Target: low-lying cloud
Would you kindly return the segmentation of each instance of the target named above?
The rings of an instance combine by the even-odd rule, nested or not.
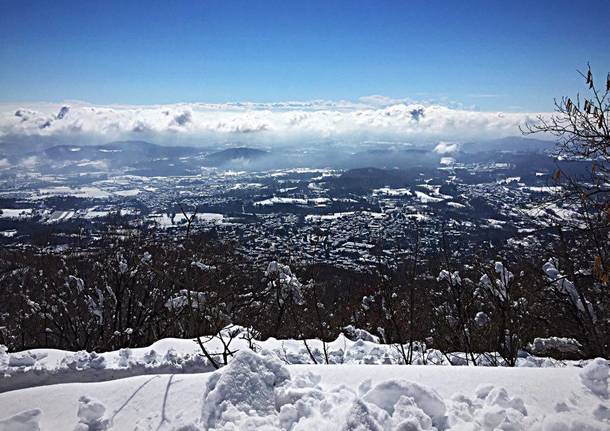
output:
[[[301,140],[335,140],[352,141],[378,139],[407,141],[438,140],[458,141],[501,137],[519,134],[518,126],[536,118],[536,113],[479,112],[475,110],[459,109],[441,105],[409,102],[377,96],[368,96],[352,102],[311,101],[307,102],[202,104],[204,103],[141,106],[125,105],[99,106],[80,102],[64,104],[43,103],[35,104],[0,104],[0,141],[16,142],[20,139],[52,138],[57,142],[96,143],[128,139],[150,139],[157,143],[198,142],[244,142],[270,144],[276,142],[289,143]]]
[[[455,142],[451,142],[441,141],[436,146],[433,151],[438,154],[443,155],[449,155],[453,154],[459,150],[459,144]]]

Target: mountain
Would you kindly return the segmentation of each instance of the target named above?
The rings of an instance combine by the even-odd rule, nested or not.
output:
[[[144,159],[151,159],[167,157],[171,158],[198,155],[201,151],[191,147],[167,146],[162,146],[143,141],[119,141],[101,145],[84,146],[68,145],[61,145],[50,147],[42,152],[47,159],[54,160],[107,160],[120,161],[128,163],[141,161]]]
[[[483,152],[511,151],[514,152],[544,152],[552,150],[555,145],[555,141],[530,138],[517,137],[514,136],[498,139],[463,143],[461,150],[468,153]]]
[[[258,161],[271,155],[269,152],[252,148],[244,147],[238,147],[236,148],[231,148],[216,152],[206,155],[203,163],[207,166],[212,166],[216,167],[228,165],[233,165],[246,164],[253,161]]]
[[[330,177],[325,180],[328,187],[336,193],[351,193],[358,194],[367,193],[376,188],[389,187],[405,187],[414,182],[419,177],[420,170],[396,169],[383,169],[372,167],[365,167],[363,168],[350,169],[335,177]]]

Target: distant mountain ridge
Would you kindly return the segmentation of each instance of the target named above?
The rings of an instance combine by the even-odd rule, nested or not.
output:
[[[34,166],[47,172],[76,170],[86,172],[95,169],[129,168],[129,172],[142,175],[166,175],[195,174],[205,167],[241,170],[263,170],[299,167],[315,168],[326,167],[345,170],[366,167],[389,169],[406,169],[421,168],[436,169],[443,158],[451,157],[450,161],[467,163],[484,161],[503,153],[514,153],[548,155],[556,144],[552,141],[520,137],[508,137],[500,139],[446,144],[444,149],[440,144],[431,143],[417,147],[367,147],[366,143],[356,143],[339,147],[322,143],[308,143],[312,147],[289,146],[279,146],[266,150],[238,144],[204,143],[199,146],[165,146],[141,140],[118,141],[95,145],[62,144],[57,146],[48,141],[45,145],[25,143],[19,145],[0,141],[0,159],[6,158],[4,164],[13,165],[18,170],[20,165]]]
[[[524,152],[543,152],[551,150],[555,147],[555,141],[521,137],[517,136],[511,136],[498,139],[478,141],[476,142],[466,142],[461,147],[462,151],[471,153],[480,152],[509,151]]]
[[[85,146],[71,145],[60,145],[51,147],[42,151],[45,157],[55,160],[72,160],[87,159],[91,160],[106,159],[119,159],[126,160],[133,159],[140,160],[144,158],[174,157],[189,156],[195,155],[202,152],[194,147],[170,146],[163,146],[154,144],[144,141],[118,141],[100,145],[89,145]]]
[[[230,148],[209,154],[205,156],[204,163],[209,166],[221,166],[238,161],[252,161],[260,159],[271,155],[268,151],[261,150],[248,147],[238,147],[234,148]]]

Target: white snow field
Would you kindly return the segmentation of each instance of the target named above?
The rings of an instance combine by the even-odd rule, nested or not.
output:
[[[215,372],[191,340],[166,339],[144,348],[97,354],[40,349],[10,354],[0,349],[0,425],[0,431],[65,430],[344,430],[534,430],[547,431],[610,430],[609,363],[604,359],[563,364],[557,361],[525,358],[519,364],[530,366],[512,368],[500,367],[400,365],[389,360],[393,347],[362,340],[351,341],[342,336],[326,346],[336,364],[314,365],[301,340],[271,340],[255,343],[258,354],[248,348],[245,340],[235,339],[231,347],[239,350],[226,366]],[[320,352],[322,342],[311,340],[307,342],[316,357]],[[211,342],[206,345],[212,353],[220,346]]]

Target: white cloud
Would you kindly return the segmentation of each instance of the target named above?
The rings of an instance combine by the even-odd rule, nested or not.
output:
[[[454,153],[458,151],[459,149],[459,144],[454,142],[450,142],[440,141],[436,146],[433,151],[438,154],[443,155],[449,155]]]
[[[38,157],[34,156],[30,156],[25,158],[20,161],[19,165],[27,169],[31,169],[35,168],[39,161]]]
[[[60,142],[104,142],[120,139],[150,139],[156,142],[173,142],[242,141],[268,143],[278,142],[287,143],[303,140],[324,140],[328,139],[347,140],[379,139],[390,140],[459,140],[508,136],[520,133],[518,126],[535,117],[535,113],[482,112],[427,103],[416,103],[403,99],[393,99],[382,96],[366,96],[356,102],[342,101],[317,101],[268,103],[184,104],[162,105],[122,105],[100,106],[77,102],[68,105],[47,103],[13,105],[7,104],[0,105],[0,134],[6,140],[24,138],[51,137]]]

